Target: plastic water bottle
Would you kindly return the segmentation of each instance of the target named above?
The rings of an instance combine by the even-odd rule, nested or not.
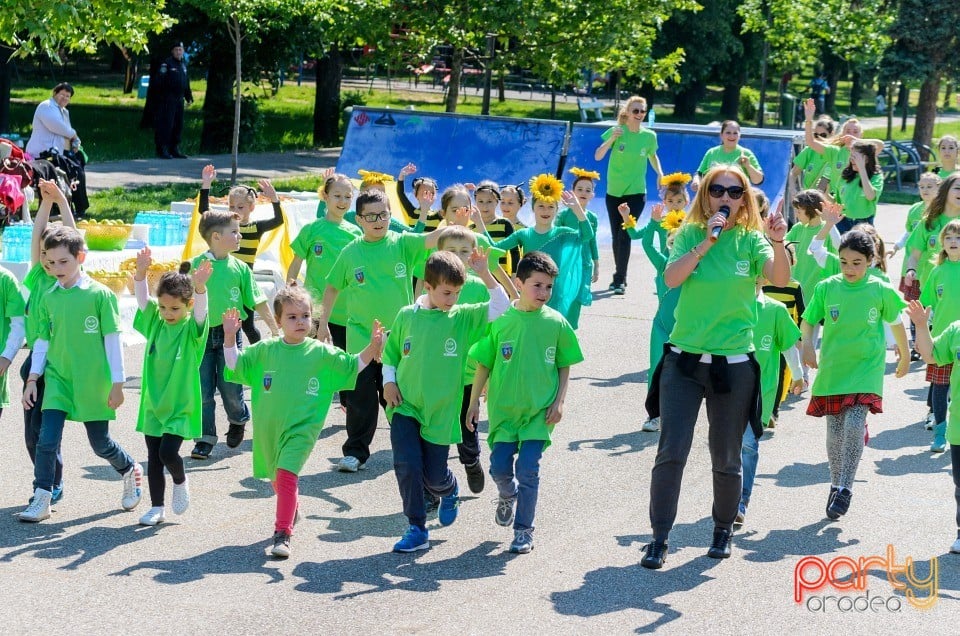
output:
[[[648,127],[652,128],[656,122],[655,110],[651,106],[648,113]]]
[[[178,214],[168,213],[164,213],[165,237],[165,245],[170,246],[176,245],[178,243],[179,235],[180,218]]]

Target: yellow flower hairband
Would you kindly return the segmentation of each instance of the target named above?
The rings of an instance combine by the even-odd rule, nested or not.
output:
[[[576,167],[574,167],[569,170],[569,172],[579,179],[582,178],[586,178],[592,180],[600,180],[600,174],[595,171],[589,171]]]
[[[662,228],[669,232],[677,231],[683,223],[686,217],[686,213],[682,210],[671,210],[663,218],[660,223]]]
[[[674,186],[684,186],[692,180],[692,177],[689,173],[677,172],[662,176],[659,181],[660,185],[665,187]]]
[[[369,185],[382,184],[394,181],[394,179],[391,175],[374,171],[358,170],[358,172],[364,185]]]
[[[563,186],[562,182],[552,175],[544,173],[530,179],[530,187],[532,196],[536,199],[548,203],[557,203],[561,200],[561,196],[563,192]]]

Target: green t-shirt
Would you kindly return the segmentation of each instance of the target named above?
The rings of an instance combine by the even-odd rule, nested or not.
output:
[[[358,353],[366,347],[369,341],[374,320],[379,320],[385,329],[390,329],[399,310],[413,302],[412,270],[418,261],[423,259],[426,251],[424,234],[388,232],[381,241],[371,242],[363,239],[352,242],[343,249],[328,276],[328,284],[339,291],[343,298],[347,314],[347,352]]]
[[[844,168],[848,165],[850,156],[850,149],[845,146],[825,145],[823,155],[826,160],[823,175],[830,179],[830,190],[838,200],[840,187],[843,182],[842,175]]]
[[[794,277],[800,284],[805,303],[809,302],[816,284],[826,276],[823,268],[819,266],[814,258],[809,252],[810,243],[822,229],[822,224],[814,227],[809,226],[803,223],[796,223],[788,232],[785,237],[786,241],[796,243],[795,251],[796,259],[792,272]],[[837,254],[837,246],[833,245],[833,241],[829,237],[825,242],[829,254]]]
[[[253,278],[252,270],[240,260],[231,255],[218,260],[208,251],[194,258],[191,264],[194,272],[204,260],[212,263],[212,272],[207,284],[208,296],[208,321],[211,328],[221,326],[224,312],[232,308],[237,309],[242,320],[247,317],[246,308],[253,308],[267,299]]]
[[[141,398],[136,431],[157,438],[166,433],[189,439],[199,438],[202,434],[200,377],[197,372],[204,356],[208,331],[206,319],[201,325],[189,313],[177,323],[170,325],[161,318],[156,300],[150,299],[146,308],[136,312],[133,327],[147,339],[143,362]]]
[[[567,227],[575,230],[579,230],[580,222],[576,215],[571,208],[563,208],[554,220],[555,225],[562,227]],[[596,214],[590,210],[586,210],[587,219],[593,231],[594,236],[587,242],[589,247],[592,260],[599,261],[599,252],[596,238],[596,234],[598,229],[598,218]]]
[[[949,177],[949,176],[953,174],[953,172],[941,167],[938,171],[938,175],[939,175],[941,179],[945,179]]]
[[[468,271],[465,284],[463,286],[457,304],[464,305],[488,302],[490,299],[490,292],[483,280],[474,274]]]
[[[739,226],[724,232],[681,286],[676,312],[676,323],[670,336],[671,343],[685,352],[728,356],[753,352],[753,329],[755,320],[756,280],[762,274],[765,263],[773,258],[773,251],[761,232],[747,230]],[[689,252],[706,238],[706,228],[686,222],[676,233],[668,266]]]
[[[37,338],[49,341],[45,373],[45,389],[41,410],[60,410],[66,412],[68,420],[82,422],[113,420],[116,412],[106,404],[113,385],[105,349],[104,336],[121,332],[117,296],[106,287],[82,274],[77,284],[66,290],[57,283],[40,298],[37,308],[38,318]]]
[[[933,336],[939,335],[954,321],[960,320],[960,262],[953,262],[948,260],[933,268],[928,277],[926,284],[922,287],[920,301],[924,306],[933,308],[931,332]]]
[[[916,274],[922,289],[932,269],[938,262],[942,248],[939,237],[944,226],[956,217],[949,217],[942,213],[934,222],[929,230],[925,221],[918,223],[908,238],[906,244],[907,260],[914,250],[920,252]]]
[[[841,274],[827,278],[817,285],[810,303],[806,308],[803,318],[809,325],[824,321],[819,368],[813,385],[812,396],[822,396],[867,393],[882,395],[885,366],[886,344],[883,323],[896,321],[906,304],[891,285],[874,276],[866,275],[855,283],[848,283]]]
[[[469,357],[490,370],[488,385],[488,414],[489,424],[488,443],[491,447],[498,442],[522,442],[528,440],[543,440],[548,447],[554,425],[546,424],[546,411],[556,397],[559,386],[558,369],[570,366],[584,359],[574,330],[562,315],[546,306],[537,311],[525,312],[511,306],[504,314],[491,323],[488,334],[471,348]]]
[[[25,316],[25,302],[18,282],[11,272],[0,266],[0,348],[4,347],[11,331],[11,318]],[[0,408],[4,408],[10,405],[8,383],[9,371],[0,378]]]
[[[765,296],[757,298],[756,305],[757,322],[754,331],[755,356],[760,369],[762,415],[761,420],[765,425],[769,422],[772,414],[778,385],[781,353],[793,347],[800,338],[801,332],[784,304]]]
[[[933,356],[936,363],[941,366],[953,363],[950,379],[950,400],[946,435],[948,443],[952,445],[960,445],[960,321],[955,321],[945,328],[941,334],[933,339]]]
[[[56,284],[56,278],[48,274],[41,264],[37,263],[30,270],[23,281],[23,287],[29,291],[28,301],[25,310],[25,337],[28,348],[32,350],[34,343],[37,338],[37,331],[39,327],[38,315],[35,309],[41,297]]]
[[[293,252],[306,262],[305,286],[317,305],[321,302],[326,288],[328,275],[343,248],[356,239],[362,237],[362,231],[354,225],[346,222],[334,223],[322,218],[304,226],[291,245]],[[331,312],[329,322],[338,325],[345,325],[347,320],[345,304],[339,297]]]
[[[619,197],[631,194],[646,194],[646,176],[648,162],[656,155],[658,144],[656,133],[646,128],[641,128],[635,133],[630,131],[626,125],[619,125],[623,132],[610,149],[607,171],[607,181],[606,194]],[[616,126],[605,131],[601,136],[604,142],[609,139]]]
[[[924,201],[919,201],[911,206],[908,211],[905,221],[905,231],[908,237],[920,223],[926,208]],[[903,259],[901,267],[901,276],[905,275],[909,258],[909,250]]]
[[[506,251],[493,247],[493,243],[490,238],[483,234],[474,232],[478,247],[482,249],[489,250],[488,257],[488,267],[491,272],[495,272],[500,265],[500,260],[506,253]],[[437,251],[435,247],[424,251],[421,257],[413,267],[413,276],[420,280],[424,279],[426,262],[430,255]]]
[[[251,387],[253,430],[253,475],[257,478],[275,479],[277,469],[283,469],[299,476],[322,430],[335,391],[354,389],[358,373],[359,358],[325,343],[310,338],[298,345],[286,344],[282,338],[271,338],[241,349],[234,371],[224,368],[225,380]]]
[[[855,220],[864,219],[875,216],[877,205],[883,190],[884,180],[881,172],[870,176],[870,183],[875,191],[875,197],[871,200],[866,199],[859,175],[855,175],[853,180],[849,182],[841,178],[839,181],[838,200],[844,207],[844,214],[848,219]]]
[[[413,305],[400,309],[383,351],[383,363],[397,368],[397,385],[403,398],[402,404],[395,408],[387,408],[387,418],[392,421],[394,412],[416,419],[421,425],[420,434],[423,439],[436,445],[447,445],[461,442],[460,416],[465,365],[468,351],[485,333],[488,323],[488,303],[463,305],[458,303],[448,312]]]
[[[828,160],[826,156],[815,151],[810,147],[804,147],[794,160],[794,165],[802,170],[801,177],[801,182],[803,189],[809,189],[816,188],[818,180],[824,176],[828,176],[826,173]]]
[[[739,166],[739,160],[741,156],[746,156],[751,166],[758,171],[762,171],[759,163],[756,157],[752,151],[739,145],[738,145],[731,151],[724,150],[723,146],[719,145],[708,150],[705,154],[698,169],[698,173],[703,175],[716,165],[731,165],[739,167],[749,178],[749,174],[745,168]]]

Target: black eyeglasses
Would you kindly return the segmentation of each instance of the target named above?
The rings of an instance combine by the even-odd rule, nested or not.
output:
[[[725,187],[719,184],[711,184],[708,189],[709,195],[713,198],[720,199],[725,193],[733,200],[738,200],[743,196],[745,189],[741,186],[733,186]]]
[[[631,113],[635,115],[638,114],[644,113],[647,111],[644,109],[635,108],[631,110]]]
[[[386,220],[390,218],[390,211],[384,211],[379,213],[361,214],[358,213],[356,216],[367,222],[373,222]]]

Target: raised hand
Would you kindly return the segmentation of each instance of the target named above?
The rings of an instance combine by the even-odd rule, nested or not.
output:
[[[215,168],[212,164],[208,164],[203,167],[201,175],[203,189],[209,189],[212,182],[216,179],[217,173]]]
[[[222,319],[222,324],[225,335],[232,335],[234,339],[240,328],[241,322],[239,311],[235,308],[231,308],[224,312]]]
[[[399,172],[399,180],[403,180],[405,177],[417,172],[417,166],[412,163],[407,163]]]
[[[577,209],[582,207],[579,201],[576,197],[572,191],[564,191],[561,195],[561,200],[563,204],[572,209]]]
[[[906,309],[906,312],[914,324],[928,324],[931,315],[932,307],[924,307],[918,300],[912,300]]]
[[[806,121],[811,121],[815,115],[816,111],[816,106],[815,101],[811,98],[809,98],[804,101],[804,112]]]
[[[658,222],[662,220],[667,207],[662,203],[659,202],[652,205],[651,210],[651,219]],[[624,221],[629,214],[629,206],[625,203],[620,207],[626,206],[626,216],[623,211],[618,208]]]
[[[212,273],[212,263],[208,260],[204,260],[197,268],[193,274],[194,289],[200,293],[205,293],[207,283]]]
[[[143,281],[150,266],[153,262],[149,247],[145,247],[139,251],[136,257],[136,268],[135,279]]]
[[[276,192],[272,184],[269,179],[260,179],[258,183],[264,195],[270,199],[270,201],[275,203],[279,202],[279,197]]]
[[[480,274],[485,271],[489,272],[489,263],[488,259],[489,255],[489,249],[484,249],[476,246],[468,259],[468,263],[470,267],[475,273]]]
[[[837,225],[844,217],[842,205],[831,201],[824,201],[821,205],[821,215],[824,222],[831,226]]]
[[[625,222],[630,215],[630,205],[624,202],[619,205],[617,209]]]
[[[779,214],[768,216],[766,223],[766,232],[768,237],[775,241],[782,242],[787,231],[787,224],[783,217]]]

